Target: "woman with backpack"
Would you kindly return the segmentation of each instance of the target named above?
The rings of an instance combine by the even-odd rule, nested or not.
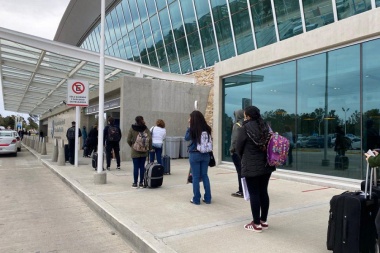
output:
[[[270,128],[260,115],[260,110],[254,106],[249,106],[245,108],[244,113],[245,120],[242,127],[238,129],[236,144],[236,151],[241,159],[241,174],[245,179],[250,197],[250,203],[253,220],[251,223],[245,225],[244,228],[251,231],[260,232],[264,229],[268,229],[267,219],[269,208],[268,184],[272,173],[276,168],[273,166],[269,166],[267,159],[267,152],[266,148],[269,138]]]
[[[191,141],[188,148],[189,152],[189,160],[193,179],[192,183],[193,187],[193,196],[190,201],[192,204],[199,205],[201,197],[200,188],[200,179],[202,179],[205,192],[204,196],[202,200],[207,204],[211,204],[211,190],[210,183],[208,175],[208,168],[210,159],[210,155],[208,152],[212,151],[212,147],[211,128],[207,123],[202,113],[198,111],[193,111],[190,115],[189,122],[189,126],[186,132],[185,137],[185,141]]]
[[[149,150],[152,149],[152,141],[151,134],[145,123],[143,116],[137,116],[135,119],[135,124],[132,125],[128,133],[127,140],[128,145],[131,147],[131,158],[132,156],[134,170],[133,171],[134,181],[131,188],[137,188],[138,186],[137,184],[139,180],[139,187],[142,188],[144,187],[144,182],[143,184],[145,169],[145,165],[146,159],[148,155]]]

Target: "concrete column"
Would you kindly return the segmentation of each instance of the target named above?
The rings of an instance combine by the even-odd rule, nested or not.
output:
[[[107,173],[104,171],[100,172],[101,173],[95,172],[94,175],[94,184],[106,184],[107,182]]]
[[[58,141],[55,137],[53,140],[53,151],[52,158],[52,162],[57,162],[58,160]]]
[[[42,138],[41,151],[41,155],[47,155],[46,141],[45,138]]]
[[[57,165],[62,166],[66,165],[65,164],[65,157],[64,142],[63,140],[59,140],[58,145],[59,143],[58,148],[58,156]]]

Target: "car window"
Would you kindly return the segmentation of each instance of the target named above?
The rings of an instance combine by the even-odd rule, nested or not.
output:
[[[12,132],[0,132],[0,136],[3,137],[13,137]]]

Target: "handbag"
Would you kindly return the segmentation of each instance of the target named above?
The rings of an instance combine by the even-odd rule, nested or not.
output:
[[[212,151],[210,152],[209,153],[210,156],[209,167],[214,167],[216,164],[216,162]]]

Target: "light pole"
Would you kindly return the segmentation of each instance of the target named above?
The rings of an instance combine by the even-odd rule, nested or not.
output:
[[[348,112],[349,108],[346,108],[346,110],[343,106],[342,109],[344,112],[344,120],[345,132],[345,136],[346,134],[346,113]]]

